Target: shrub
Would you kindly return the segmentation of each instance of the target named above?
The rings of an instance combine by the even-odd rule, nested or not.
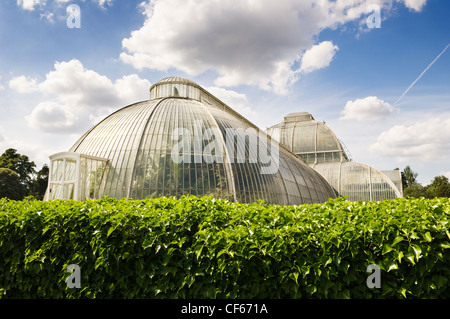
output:
[[[0,293],[3,298],[446,298],[450,297],[450,252],[450,234],[448,228],[450,199],[400,199],[378,202],[350,202],[341,198],[322,204],[291,206],[267,205],[261,202],[252,204],[241,204],[210,198],[186,197],[180,199],[170,198],[139,200],[105,198],[83,202],[58,200],[47,202],[28,199],[22,201],[0,200]],[[371,264],[377,264],[381,270],[381,288],[368,289],[366,268]],[[69,264],[78,264],[81,270],[81,288],[68,288],[65,281],[70,274],[66,271]]]

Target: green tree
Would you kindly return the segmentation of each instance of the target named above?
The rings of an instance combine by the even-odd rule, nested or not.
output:
[[[416,181],[418,174],[418,173],[413,171],[408,164],[403,171],[401,173],[403,189],[405,189],[414,185],[417,185],[417,181]]]
[[[19,175],[14,171],[10,169],[6,168],[0,168],[0,198],[6,197],[13,200],[22,200],[25,194],[25,190],[23,186],[20,182]]]
[[[428,198],[427,189],[427,187],[425,187],[419,184],[415,184],[417,185],[413,185],[404,189],[403,196],[406,197],[414,197],[418,198],[423,197]]]
[[[42,200],[44,196],[48,185],[49,169],[47,165],[45,164],[42,168],[41,170],[36,173],[36,177],[33,181],[33,194],[32,194],[36,199],[41,200]]]
[[[433,181],[427,188],[426,193],[428,198],[441,197],[450,197],[450,183],[447,177],[443,176],[436,176]]]
[[[28,156],[19,154],[15,149],[10,148],[5,151],[0,157],[0,168],[7,168],[14,171],[18,174],[20,182],[24,188],[24,196],[31,194],[33,185],[33,178],[36,173],[34,169],[36,166],[34,162],[30,160]]]

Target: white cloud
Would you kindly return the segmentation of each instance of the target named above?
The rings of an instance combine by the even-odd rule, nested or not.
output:
[[[366,20],[368,5],[375,4],[388,10],[396,0],[342,0],[338,1],[324,0],[257,0],[224,1],[220,0],[154,0],[142,2],[138,6],[147,19],[140,29],[131,32],[130,36],[122,41],[123,51],[120,55],[121,60],[140,70],[145,68],[166,71],[173,68],[180,70],[190,75],[197,75],[211,70],[217,72],[216,86],[236,86],[242,84],[255,85],[262,89],[281,94],[287,93],[289,86],[298,79],[296,65],[301,61],[303,53],[312,47],[314,40],[324,29],[333,28],[351,21]],[[308,54],[304,60],[304,70],[308,71],[327,66],[338,48],[325,42]]]
[[[117,93],[118,98],[125,103],[132,103],[140,101],[149,99],[149,93],[150,83],[148,80],[142,79],[136,74],[131,74],[133,75],[124,76],[121,78],[116,80],[114,84],[114,89]]]
[[[108,77],[103,76],[92,70],[85,69],[79,60],[73,59],[68,62],[56,62],[54,66],[56,70],[47,73],[46,80],[39,84],[39,89],[44,93],[57,95],[66,102],[79,105],[91,105],[96,107],[109,106],[117,101],[117,94],[114,90],[112,81]]]
[[[38,91],[43,94],[43,99],[26,118],[30,126],[45,132],[71,133],[80,131],[93,124],[93,121],[105,116],[118,108],[140,101],[149,99],[150,82],[134,74],[122,77],[114,82],[107,77],[96,72],[85,68],[79,60],[74,59],[67,62],[56,62],[53,70],[46,74],[46,79],[39,83],[24,76],[15,77],[10,82],[10,87],[21,93],[26,93],[31,91]]]
[[[44,148],[40,145],[36,143],[23,142],[22,140],[19,140],[14,137],[10,137],[4,133],[6,131],[4,127],[0,126],[0,155],[4,153],[7,149],[11,148],[16,149],[19,154],[26,155],[33,161],[35,162],[37,166],[38,171],[44,163],[48,163],[49,160],[48,155],[56,152],[59,150],[53,150],[52,147]]]
[[[243,116],[247,118],[253,118],[256,114],[251,108],[251,106],[245,94],[239,93],[232,90],[228,90],[223,88],[215,87],[207,87],[205,89],[234,110]]]
[[[113,6],[112,5],[113,0],[94,0],[101,8],[105,8],[105,5]]]
[[[339,50],[338,46],[334,45],[331,41],[324,41],[319,44],[313,46],[302,55],[300,71],[304,73],[309,73],[315,70],[324,68],[329,66],[335,54]]]
[[[9,82],[9,87],[19,92],[20,93],[30,93],[34,92],[38,90],[37,81],[36,79],[30,78],[22,75],[17,77],[12,78]]]
[[[33,110],[30,115],[26,118],[30,126],[38,129],[44,132],[70,132],[73,127],[78,124],[77,122],[79,119],[73,110],[70,110],[70,106],[56,102],[48,101],[50,102],[42,102],[37,105]]]
[[[43,19],[45,19],[51,23],[54,23],[54,13],[52,13],[48,11],[47,11],[44,13],[40,14],[40,18]]]
[[[400,161],[416,160],[424,162],[442,159],[450,155],[450,123],[450,117],[433,118],[414,123],[410,125],[397,125],[379,135],[377,142],[370,147],[371,151],[384,156],[396,157]]]
[[[357,99],[354,101],[348,101],[345,106],[344,110],[342,111],[342,115],[341,119],[345,120],[350,119],[355,119],[359,121],[376,121],[386,119],[395,109],[392,105],[380,99],[375,96],[370,96],[363,99]]]
[[[427,0],[404,0],[404,3],[407,8],[412,9],[416,11],[421,11],[422,9],[426,4]]]
[[[446,172],[441,172],[440,175],[443,176],[444,176],[450,179],[450,171]]]
[[[35,6],[40,4],[43,2],[40,0],[17,0],[17,5],[21,7],[22,7],[22,9],[29,11],[33,11]]]

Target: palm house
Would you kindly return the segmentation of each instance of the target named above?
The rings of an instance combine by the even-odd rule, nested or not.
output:
[[[353,162],[349,152],[345,146],[325,123],[316,121],[310,113],[304,112],[299,112],[286,115],[283,122],[268,128],[266,132],[302,159],[311,167],[325,178],[341,196],[347,195],[349,200],[353,201],[362,200],[376,200],[393,199],[402,196],[401,174],[399,170],[384,171],[382,172],[368,165]]]
[[[119,198],[125,197],[138,199],[189,194],[200,196],[209,195],[247,204],[262,199],[267,203],[278,204],[295,204],[324,202],[338,195],[325,178],[292,152],[290,146],[283,146],[242,116],[194,82],[181,77],[169,77],[151,86],[149,100],[129,105],[113,113],[85,133],[68,151],[50,156],[49,185],[44,199],[68,199],[83,200],[108,196]]]

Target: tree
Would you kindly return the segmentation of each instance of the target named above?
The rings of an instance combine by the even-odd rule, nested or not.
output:
[[[405,189],[414,185],[417,185],[417,181],[416,181],[418,174],[418,173],[413,171],[410,167],[409,165],[407,166],[406,166],[402,173],[401,171],[402,183],[403,189]]]
[[[418,197],[423,197],[427,198],[428,196],[427,191],[427,187],[425,187],[419,184],[417,184],[409,187],[405,188],[403,192],[403,196],[406,198],[411,197],[420,198]]]
[[[34,169],[36,166],[34,162],[30,160],[28,156],[19,154],[15,149],[10,148],[5,151],[0,157],[0,168],[7,168],[14,171],[18,174],[20,183],[21,183],[25,190],[24,192],[24,196],[29,195],[32,189],[33,178],[36,173]]]
[[[34,183],[33,178],[36,173],[34,169],[36,165],[32,160],[31,162],[28,156],[19,154],[15,149],[9,147],[0,157],[0,168],[6,168],[13,171],[17,173],[19,180],[19,184],[14,183],[13,185],[17,188],[14,193],[15,198],[19,199],[19,200],[28,195],[33,195],[33,185]],[[20,198],[16,197],[17,194],[21,194]],[[7,178],[11,178],[10,176]]]
[[[437,176],[430,185],[428,185],[426,192],[428,198],[441,197],[450,197],[450,184],[448,178],[444,176]]]
[[[45,163],[41,170],[37,172],[36,177],[33,181],[33,189],[32,194],[36,199],[41,200],[42,200],[45,194],[48,185],[49,169],[48,167]]]
[[[6,197],[10,199],[17,200],[22,200],[25,194],[24,192],[25,190],[23,186],[20,182],[19,175],[14,171],[10,169],[6,168],[0,168],[0,198]]]

